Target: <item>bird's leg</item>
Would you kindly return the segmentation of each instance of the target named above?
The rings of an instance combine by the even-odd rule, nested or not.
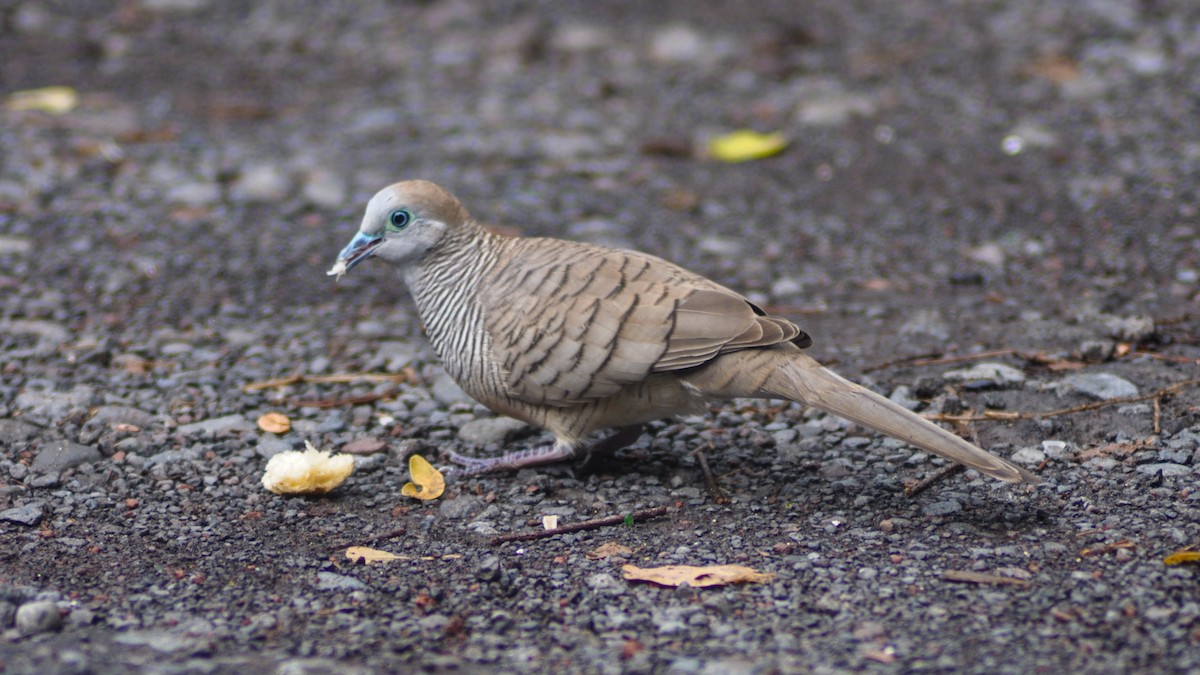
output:
[[[619,428],[611,434],[589,446],[584,447],[576,456],[581,458],[574,468],[577,472],[585,468],[593,457],[610,455],[636,442],[645,431],[645,424],[636,424]]]
[[[507,453],[498,457],[488,458],[471,457],[452,451],[447,451],[446,455],[449,460],[464,467],[459,475],[469,476],[499,471],[514,470],[535,466],[557,463],[582,457],[584,464],[592,454],[609,454],[625,447],[636,441],[643,431],[643,425],[638,424],[620,428],[612,434],[594,444],[565,443],[557,440],[553,445],[545,445]]]

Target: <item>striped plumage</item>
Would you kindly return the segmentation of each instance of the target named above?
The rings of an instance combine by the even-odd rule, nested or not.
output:
[[[359,235],[339,255],[339,272],[373,255],[397,265],[412,293],[426,330],[446,369],[468,394],[493,410],[551,430],[557,442],[550,448],[513,453],[492,461],[458,457],[476,471],[560,461],[588,451],[583,441],[597,429],[626,429],[619,439],[629,441],[640,424],[679,413],[703,411],[705,401],[738,397],[787,398],[832,412],[1007,481],[1034,480],[1025,470],[980,449],[895,404],[835,375],[801,352],[812,340],[789,320],[769,316],[736,292],[666,261],[647,254],[549,238],[510,237],[485,230],[452,195],[430,182],[410,181],[384,188],[368,205]]]

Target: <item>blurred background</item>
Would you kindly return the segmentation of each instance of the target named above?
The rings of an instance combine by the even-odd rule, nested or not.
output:
[[[8,98],[0,128],[0,282],[8,295],[0,312],[26,314],[41,292],[86,293],[70,310],[90,325],[109,312],[183,326],[234,306],[274,312],[329,301],[335,291],[321,273],[356,226],[364,199],[393,180],[420,177],[446,184],[482,219],[517,230],[638,247],[700,269],[770,305],[812,311],[856,305],[855,315],[899,319],[908,298],[955,313],[986,299],[1018,319],[1079,307],[1117,311],[1194,302],[1200,258],[1196,236],[1197,110],[1200,9],[1188,2],[1100,0],[1050,3],[734,2],[222,2],[214,0],[7,1],[0,5],[0,89]],[[783,133],[787,146],[773,157],[731,164],[704,155],[710,140],[740,128]],[[396,303],[404,296],[382,271],[342,282],[359,303]],[[12,95],[45,87],[69,87],[69,101],[38,105]]]

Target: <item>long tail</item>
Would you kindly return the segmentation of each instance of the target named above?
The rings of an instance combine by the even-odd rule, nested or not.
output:
[[[764,393],[789,399],[839,416],[906,442],[921,449],[965,465],[989,476],[1012,483],[1041,482],[1038,478],[1024,469],[984,450],[887,399],[845,379],[803,354],[795,354],[774,371],[763,386]]]

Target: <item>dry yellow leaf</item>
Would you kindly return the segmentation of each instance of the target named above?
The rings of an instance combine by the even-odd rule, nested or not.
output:
[[[626,546],[613,542],[607,542],[592,550],[586,553],[586,558],[594,560],[617,556],[627,556],[632,554],[633,550]]]
[[[789,141],[782,132],[776,132],[764,134],[751,130],[738,130],[711,140],[708,146],[709,156],[724,162],[735,163],[765,158],[777,154],[787,147]]]
[[[420,455],[414,454],[409,459],[409,466],[411,481],[405,484],[402,489],[402,495],[424,500],[435,500],[443,494],[445,487],[445,480],[442,474]]]
[[[631,581],[644,581],[670,587],[676,587],[685,583],[693,587],[721,586],[737,583],[764,583],[774,579],[774,574],[759,572],[751,568],[738,565],[696,566],[674,565],[652,568],[642,568],[632,565],[626,565],[622,568],[624,579]]]
[[[366,563],[381,562],[387,562],[403,558],[392,553],[365,547],[348,547],[345,552],[345,556],[350,560],[356,562],[360,560]]]
[[[1195,563],[1200,562],[1200,551],[1178,551],[1168,556],[1163,559],[1164,564],[1169,565],[1176,565],[1190,562]]]
[[[280,413],[268,413],[259,417],[257,421],[258,428],[270,433],[281,434],[287,433],[290,429],[290,420],[287,416]]]
[[[327,452],[319,451],[306,440],[306,448],[304,452],[291,451],[278,453],[269,460],[262,478],[262,483],[265,488],[277,494],[316,494],[328,492],[344,482],[354,469],[354,457],[342,454],[332,456]]]
[[[18,91],[9,95],[6,102],[6,108],[16,111],[37,110],[60,116],[73,109],[78,104],[78,94],[73,88],[64,86],[52,86],[36,89]]]

